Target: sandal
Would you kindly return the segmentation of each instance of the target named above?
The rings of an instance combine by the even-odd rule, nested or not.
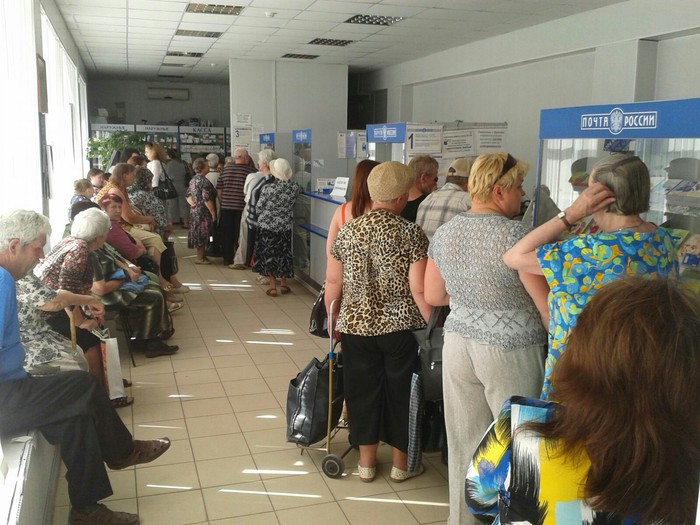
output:
[[[291,291],[289,286],[283,285],[281,287],[280,285],[280,290],[281,294],[287,294]]]
[[[127,407],[133,404],[134,398],[130,396],[124,396],[114,399],[112,399],[111,402],[112,405],[115,409]]]
[[[273,297],[277,297],[278,295],[278,293],[276,289],[269,288],[266,292],[267,295]]]
[[[209,259],[205,258],[206,259],[199,259],[195,260],[195,264],[202,265],[207,265],[211,264],[211,261]]]
[[[170,447],[171,443],[168,438],[153,439],[155,440],[144,441],[134,440],[134,450],[125,458],[116,462],[112,462],[106,461],[107,466],[111,469],[116,470],[120,470],[135,465],[152,462],[166,452]]]

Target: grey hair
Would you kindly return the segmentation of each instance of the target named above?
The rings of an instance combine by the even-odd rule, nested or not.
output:
[[[28,210],[14,210],[14,211],[0,215],[0,251],[6,251],[12,239],[18,239],[24,247],[38,238],[41,234],[50,235],[51,231],[51,226],[48,218],[34,211]]]
[[[75,218],[71,227],[71,236],[81,239],[87,242],[91,242],[99,236],[104,235],[110,230],[111,222],[107,214],[98,208],[91,208],[79,213]]]
[[[620,215],[635,215],[648,211],[650,202],[650,175],[646,164],[638,157],[615,153],[596,162],[592,168],[589,182],[600,182],[612,190],[617,200],[609,206],[607,211]]]
[[[274,150],[270,149],[262,149],[258,154],[258,160],[269,166],[271,161],[277,158],[276,154],[275,154]]]

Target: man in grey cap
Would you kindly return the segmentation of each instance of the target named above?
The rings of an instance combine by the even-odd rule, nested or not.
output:
[[[430,241],[437,228],[459,214],[466,211],[471,207],[471,203],[468,191],[468,184],[473,158],[457,158],[451,164],[446,175],[446,183],[443,187],[427,196],[420,204],[417,213],[416,222],[422,229]]]

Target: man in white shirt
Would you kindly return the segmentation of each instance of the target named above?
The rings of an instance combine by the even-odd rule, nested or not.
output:
[[[440,189],[429,194],[420,204],[417,213],[416,222],[422,229],[430,241],[437,228],[459,214],[466,211],[471,207],[471,203],[468,191],[469,176],[473,160],[472,158],[457,158],[451,164],[446,175],[446,184]]]

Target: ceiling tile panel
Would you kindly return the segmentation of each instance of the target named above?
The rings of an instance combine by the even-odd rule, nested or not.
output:
[[[254,0],[250,3],[250,7],[261,7],[267,9],[306,9],[314,3],[314,0]]]
[[[338,13],[346,13],[352,15],[361,13],[372,6],[372,3],[366,2],[357,2],[353,1],[349,2],[344,2],[328,0],[319,0],[310,7],[309,11],[320,11]]]
[[[129,19],[140,19],[158,21],[174,21],[179,22],[182,17],[182,12],[169,12],[163,11],[155,13],[153,11],[142,9],[129,9]]]
[[[163,1],[159,0],[129,0],[129,9],[138,9],[163,12],[177,12],[184,13],[188,2]]]

